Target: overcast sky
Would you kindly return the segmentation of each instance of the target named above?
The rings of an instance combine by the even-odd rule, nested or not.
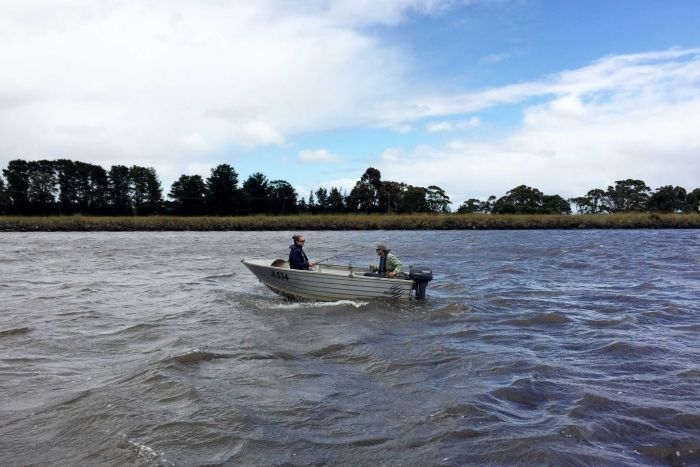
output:
[[[621,178],[639,178],[654,188],[669,184],[694,189],[700,185],[700,2],[693,0],[546,1],[542,0],[342,0],[338,1],[226,0],[1,0],[0,5],[0,169],[15,157],[30,160],[65,158],[99,164],[107,169],[113,164],[154,166],[166,190],[181,173],[208,176],[211,168],[221,163],[232,164],[243,180],[256,171],[291,182],[303,197],[320,186],[350,188],[370,165],[380,170],[383,179],[444,188],[456,206],[469,197],[500,196],[520,183],[566,197],[583,195],[592,188],[605,188]]]

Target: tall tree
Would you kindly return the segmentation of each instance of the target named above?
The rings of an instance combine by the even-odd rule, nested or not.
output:
[[[131,182],[129,174],[129,168],[123,165],[113,165],[108,174],[109,188],[110,210],[113,215],[129,215],[133,214],[131,198]]]
[[[507,214],[538,213],[542,205],[542,199],[544,195],[540,190],[525,185],[521,185],[510,190],[502,197],[497,200],[493,208],[492,212],[500,214]]]
[[[109,204],[110,194],[108,173],[104,168],[98,165],[80,162],[76,162],[78,184],[77,187],[77,195],[81,213],[82,212],[93,214],[105,214],[109,212]]]
[[[407,185],[403,183],[391,181],[384,181],[382,184],[382,188],[380,196],[380,200],[379,211],[389,213],[393,212],[400,213],[402,208],[403,198],[404,193],[407,189]]]
[[[446,213],[450,212],[449,204],[451,203],[449,198],[443,189],[439,187],[434,185],[430,185],[427,189],[426,196],[426,200],[428,204],[428,208],[430,212],[437,213]]]
[[[238,174],[230,164],[221,164],[216,167],[211,169],[211,175],[207,178],[206,182],[208,193],[207,205],[210,213],[221,215],[231,215],[240,212],[241,208],[239,205],[241,199],[238,186]]]
[[[486,201],[482,202],[481,207],[481,212],[484,213],[490,213],[492,212],[494,207],[497,200],[497,198],[495,195],[491,195]]]
[[[377,194],[381,191],[382,185],[381,177],[381,173],[379,170],[369,166],[361,177],[360,181],[367,183],[372,186]]]
[[[687,198],[687,193],[685,189],[679,186],[674,187],[669,185],[658,188],[651,196],[648,201],[648,208],[654,211],[669,212],[684,211],[688,211]]]
[[[610,208],[612,212],[640,211],[645,209],[648,201],[650,189],[642,180],[630,179],[620,180],[615,182],[615,186],[608,186],[606,194],[610,201]]]
[[[355,186],[351,191],[347,198],[346,204],[350,212],[362,212],[369,213],[376,210],[377,204],[376,193],[370,184],[357,181]]]
[[[597,214],[610,211],[610,201],[606,194],[606,192],[600,189],[591,189],[586,195],[581,197],[571,198],[568,202],[575,204],[578,212],[581,214]]]
[[[78,170],[75,163],[71,160],[65,159],[60,159],[55,161],[55,167],[58,180],[59,192],[58,200],[61,214],[71,214],[79,211],[78,186]]]
[[[401,209],[400,207],[401,212],[409,213],[418,212],[428,212],[429,208],[428,203],[426,198],[427,194],[426,188],[413,186],[408,185],[403,195]]]
[[[340,213],[345,211],[344,196],[341,194],[339,189],[335,187],[332,187],[328,196],[329,211],[333,213]]]
[[[309,194],[308,202],[306,204],[306,210],[311,213],[316,213],[317,209],[316,200],[312,189]]]
[[[175,212],[181,215],[202,215],[206,213],[206,186],[204,181],[200,175],[181,175],[179,179],[172,184],[170,192],[168,196],[174,200]]]
[[[4,215],[8,213],[11,206],[11,200],[6,188],[5,183],[2,177],[0,177],[0,215]]]
[[[137,215],[144,215],[153,214],[158,211],[162,202],[162,189],[158,178],[155,169],[151,167],[143,167],[134,165],[129,170],[129,177],[131,184],[131,197],[134,210]]]
[[[7,192],[11,200],[14,212],[21,214],[29,214],[29,162],[19,159],[9,161],[7,168],[2,170],[7,182]]]
[[[290,183],[284,180],[274,180],[270,182],[271,212],[279,214],[289,214],[297,211],[297,193]]]
[[[329,210],[329,206],[328,193],[327,189],[321,187],[316,190],[315,194],[316,202],[316,212],[321,213],[325,213]]]
[[[544,214],[551,214],[568,215],[572,212],[570,203],[559,195],[543,195],[542,200],[542,204],[540,208],[539,213]]]
[[[687,195],[686,202],[688,211],[698,213],[696,212],[700,212],[700,188],[696,188]]]
[[[369,213],[380,211],[382,189],[381,174],[379,170],[372,167],[369,167],[357,182],[347,198],[346,202],[349,212],[357,211]]]
[[[243,191],[245,194],[248,202],[249,212],[256,214],[269,212],[271,189],[267,177],[260,172],[256,172],[248,177],[243,184]]]
[[[471,198],[464,201],[459,207],[457,211],[459,214],[476,213],[481,212],[481,207],[482,203],[479,199]]]
[[[29,183],[28,196],[33,214],[47,214],[52,212],[54,207],[58,190],[58,182],[53,161],[43,160],[29,162]]]

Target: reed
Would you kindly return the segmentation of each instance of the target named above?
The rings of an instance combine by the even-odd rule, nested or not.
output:
[[[155,216],[129,217],[67,216],[38,217],[20,216],[0,216],[0,231],[253,231],[276,230],[306,231],[313,230],[493,230],[516,229],[596,229],[665,228],[700,228],[700,214],[693,213],[689,214],[626,213],[622,214],[578,215],[509,215],[463,214],[348,214],[270,216],[202,217]]]

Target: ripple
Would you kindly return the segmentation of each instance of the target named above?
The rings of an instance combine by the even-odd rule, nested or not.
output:
[[[561,325],[569,323],[573,320],[560,313],[553,312],[551,313],[544,313],[525,318],[513,319],[505,322],[518,326],[545,325]]]
[[[631,358],[637,358],[641,355],[649,355],[657,352],[661,349],[657,347],[648,345],[634,344],[628,342],[616,341],[596,349],[591,350],[591,352],[603,355],[612,355]]]
[[[345,344],[339,343],[335,344],[329,345],[315,351],[307,352],[306,356],[307,355],[311,357],[324,357],[340,353],[351,348],[354,344]]]
[[[658,462],[675,466],[700,465],[700,441],[691,439],[660,443],[656,443],[652,446],[642,446],[638,450],[652,459]]]
[[[491,395],[499,399],[513,403],[521,407],[529,409],[535,409],[550,400],[550,393],[553,388],[552,384],[544,382],[534,382],[528,378],[524,378],[516,381],[509,386],[501,388],[491,391]]]
[[[451,303],[431,311],[429,315],[431,319],[435,319],[450,318],[458,317],[472,310],[471,306],[465,303]]]
[[[232,357],[229,355],[197,350],[193,350],[179,355],[171,356],[160,361],[160,363],[176,363],[188,365],[198,364],[199,363],[219,359],[227,359]]]
[[[580,399],[576,403],[574,408],[570,413],[571,416],[578,418],[586,418],[595,416],[596,412],[605,411],[612,413],[621,405],[620,403],[601,395],[587,393]]]
[[[601,319],[595,320],[591,319],[585,321],[589,326],[603,328],[609,327],[613,327],[617,326],[621,324],[621,320],[617,319]]]
[[[22,327],[18,328],[13,328],[5,330],[0,330],[0,337],[12,336],[19,335],[23,335],[28,333],[32,330],[31,329],[30,327]]]

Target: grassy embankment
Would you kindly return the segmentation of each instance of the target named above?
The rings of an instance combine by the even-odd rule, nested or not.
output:
[[[700,228],[700,214],[668,214],[626,213],[611,215],[496,215],[474,214],[411,214],[401,215],[379,214],[366,215],[360,214],[218,217],[187,217],[165,216],[131,217],[57,216],[45,217],[0,216],[0,231],[224,231],[289,230],[298,231],[321,230],[450,230],[552,229],[619,229],[642,228]]]

